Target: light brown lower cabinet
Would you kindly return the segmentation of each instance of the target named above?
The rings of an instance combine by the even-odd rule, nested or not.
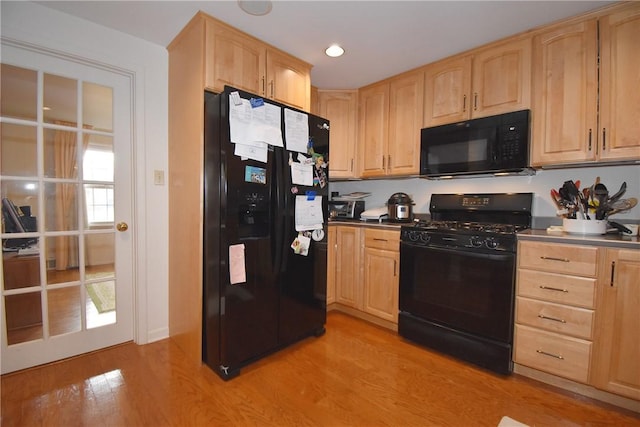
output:
[[[514,363],[622,396],[640,401],[640,279],[640,250],[532,241],[519,241],[514,349]]]
[[[607,248],[603,253],[603,258],[597,296],[596,329],[595,340],[598,344],[594,349],[591,373],[591,382],[595,387],[640,401],[640,250],[613,249]]]
[[[343,225],[329,226],[328,287],[334,287],[333,291],[328,290],[327,304],[333,309],[337,309],[393,329],[397,329],[399,271],[399,230]],[[335,298],[329,299],[330,292],[335,292]]]
[[[364,228],[364,251],[363,264],[364,274],[363,311],[396,324],[398,320],[399,264],[399,231],[391,230],[381,230]]]

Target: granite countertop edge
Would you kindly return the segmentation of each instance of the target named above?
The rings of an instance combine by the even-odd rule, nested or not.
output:
[[[567,233],[563,231],[557,231],[550,232],[545,229],[529,229],[517,233],[518,240],[539,241],[545,241],[550,242],[601,246],[610,247],[640,249],[640,237],[636,236],[625,236],[621,234],[588,235]]]

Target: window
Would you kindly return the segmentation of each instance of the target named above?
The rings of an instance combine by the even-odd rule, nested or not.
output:
[[[83,169],[86,215],[87,213],[87,222],[89,226],[113,223],[114,217],[113,165],[114,161],[113,152],[108,150],[90,147],[84,152]]]

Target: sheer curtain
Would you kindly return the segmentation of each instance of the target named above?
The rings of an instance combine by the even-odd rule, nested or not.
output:
[[[54,137],[54,157],[55,177],[78,180],[79,167],[77,145],[77,131],[56,130]],[[66,183],[57,183],[56,188],[56,230],[63,231],[78,230],[78,216],[77,203],[79,199],[79,186]],[[56,270],[65,270],[71,268],[78,267],[79,257],[78,238],[74,236],[57,236],[56,241],[55,252]],[[89,141],[89,134],[83,134],[82,154],[86,151]],[[76,124],[57,122],[63,125],[73,126]]]

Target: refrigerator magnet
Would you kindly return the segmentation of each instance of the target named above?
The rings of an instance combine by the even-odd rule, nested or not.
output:
[[[325,234],[323,230],[324,229],[316,229],[312,231],[311,236],[314,241],[320,241],[324,238]]]

